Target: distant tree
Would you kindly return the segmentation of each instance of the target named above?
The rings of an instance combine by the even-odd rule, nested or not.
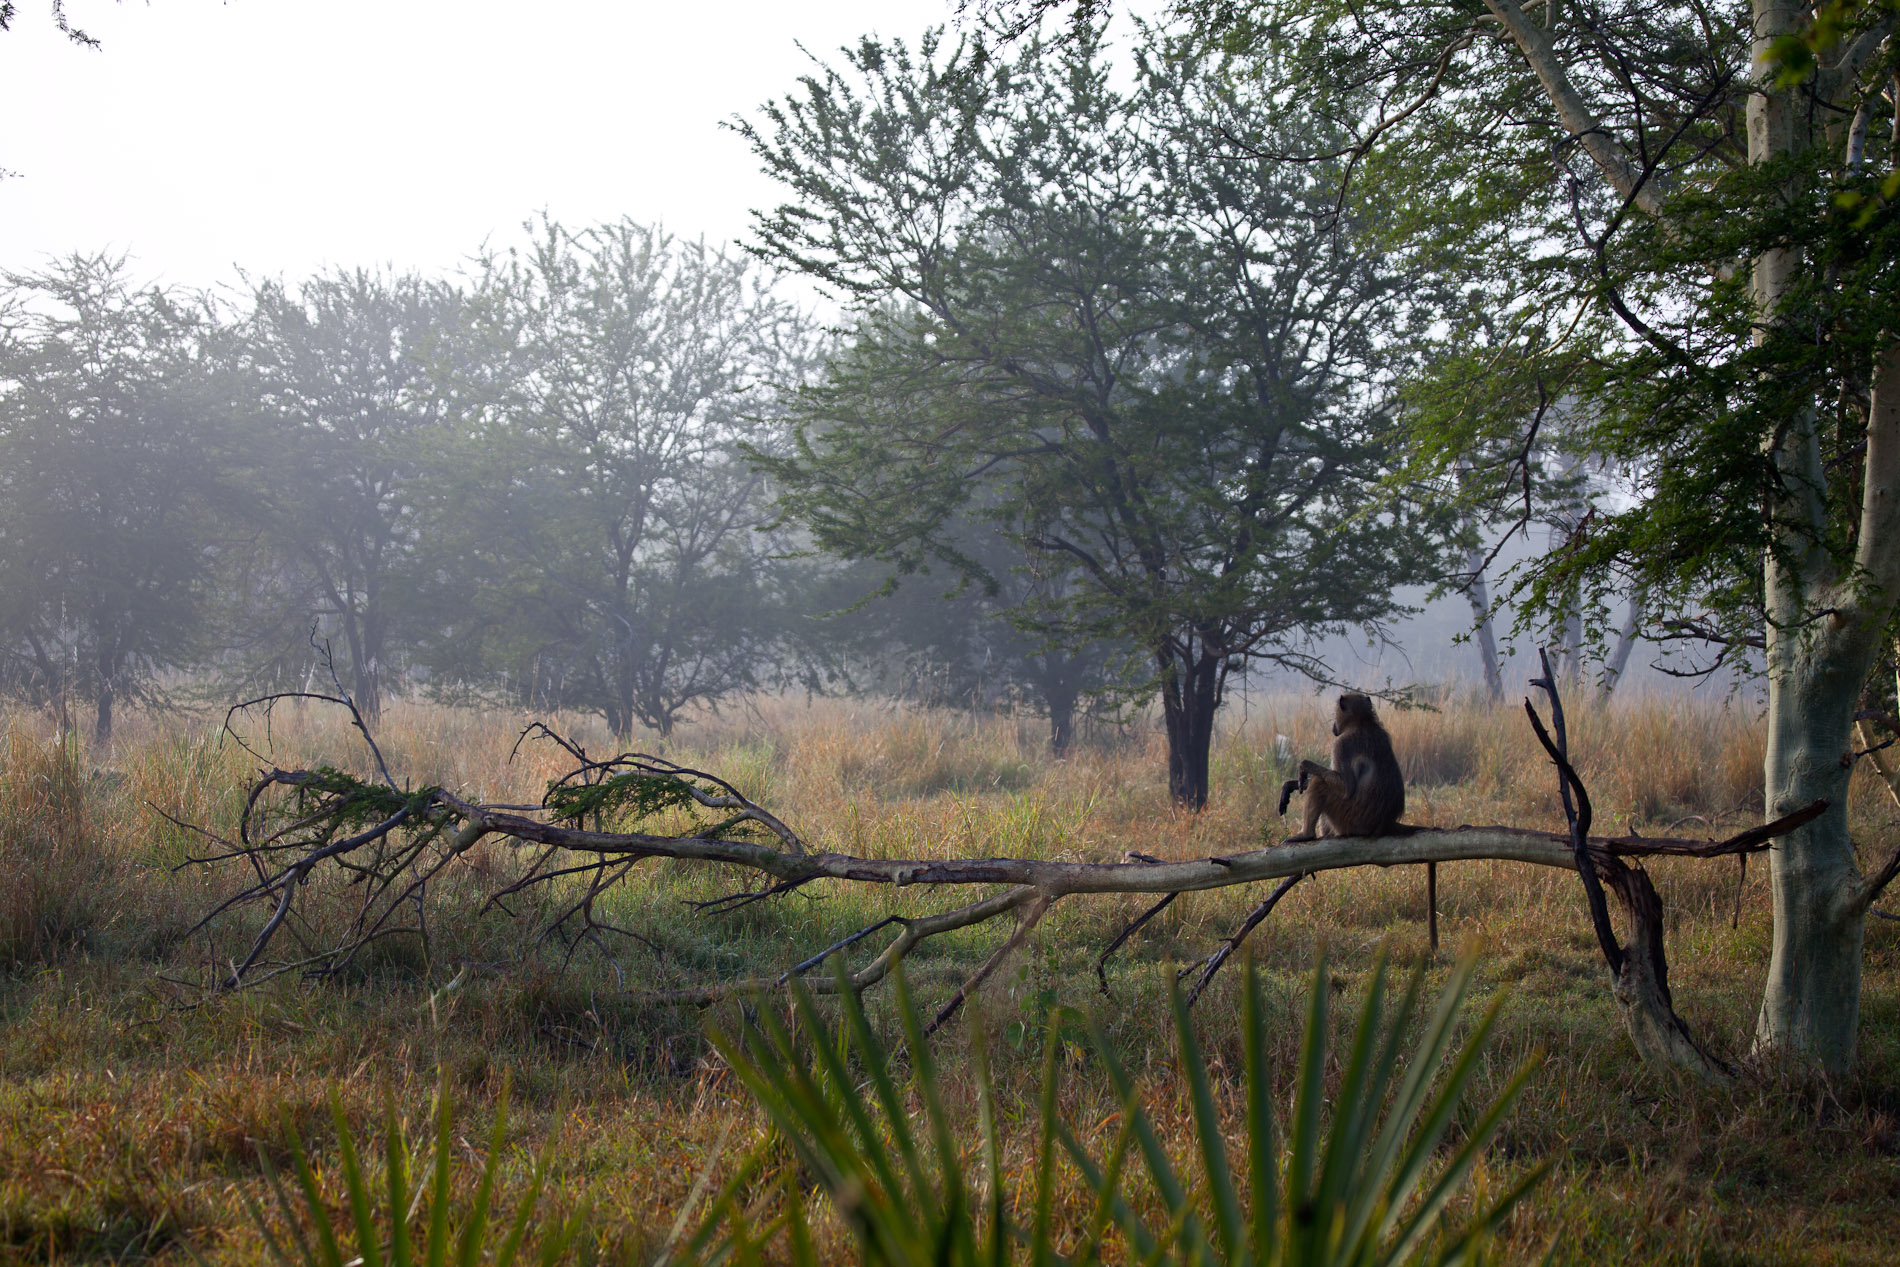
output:
[[[1065,599],[1066,571],[1041,576],[1014,543],[984,522],[950,533],[959,551],[987,573],[988,584],[948,568],[926,575],[898,576],[883,564],[848,568],[832,580],[842,602],[860,600],[839,622],[856,637],[845,650],[862,684],[886,693],[931,704],[982,710],[1025,705],[1049,718],[1051,754],[1060,757],[1071,751],[1079,713],[1092,702],[1119,703],[1140,649],[1097,640],[1074,645],[1058,631],[1054,637],[1036,626],[1036,614],[1045,603],[1059,608]]]
[[[1265,661],[1327,675],[1307,650],[1314,635],[1356,625],[1373,631],[1394,611],[1393,588],[1437,573],[1435,547],[1407,510],[1385,509],[1382,386],[1372,375],[1375,334],[1399,322],[1407,292],[1333,211],[1323,166],[1204,160],[1210,147],[1181,141],[1219,106],[1244,134],[1272,124],[1225,93],[1218,67],[1191,58],[1151,57],[1142,87],[1131,95],[1111,87],[1097,31],[1085,23],[1056,48],[1027,38],[1006,62],[931,34],[917,51],[869,39],[742,130],[789,200],[758,223],[759,252],[836,290],[856,311],[853,341],[798,403],[798,448],[767,467],[784,488],[782,505],[828,549],[913,570],[934,561],[981,576],[994,572],[960,550],[951,530],[972,507],[1061,583],[1018,611],[1057,645],[1132,644],[1143,649],[1168,730],[1170,791],[1183,806],[1205,804],[1213,722],[1232,676]]]
[[[459,455],[437,490],[444,572],[467,581],[450,594],[430,663],[446,680],[500,685],[526,703],[596,711],[618,735],[642,724],[669,734],[683,710],[755,686],[773,671],[788,614],[798,606],[792,575],[761,528],[768,519],[763,480],[741,456],[741,445],[774,451],[783,427],[772,415],[775,386],[804,374],[810,333],[794,310],[771,294],[748,262],[625,220],[574,231],[544,219],[524,249],[493,253],[480,260],[461,352]]]
[[[401,628],[417,616],[420,474],[446,436],[447,406],[433,375],[440,342],[455,322],[459,297],[451,286],[412,275],[357,270],[332,272],[293,286],[271,280],[256,286],[238,357],[253,428],[253,464],[260,474],[263,520],[275,563],[252,574],[264,595],[255,605],[270,626],[257,643],[279,662],[307,663],[312,627],[326,641],[359,707],[376,717],[392,676],[391,655],[417,632]]]
[[[157,287],[138,287],[121,256],[75,254],[35,274],[5,274],[6,295],[0,299],[0,652],[12,685],[63,710],[69,696],[93,703],[95,738],[110,738],[117,704],[151,699],[155,673],[190,662],[200,650],[201,621],[218,539],[212,509],[232,493],[220,482],[219,418],[209,386],[215,329],[200,303]]]

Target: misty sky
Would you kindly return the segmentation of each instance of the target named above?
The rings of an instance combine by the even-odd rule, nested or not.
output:
[[[720,242],[747,232],[750,211],[778,197],[740,139],[720,123],[790,91],[812,64],[798,44],[824,59],[866,31],[907,39],[954,17],[954,0],[819,0],[809,3],[546,0],[526,5],[480,0],[336,0],[320,5],[279,0],[67,0],[71,19],[103,42],[98,50],[72,46],[52,25],[48,0],[20,0],[12,31],[0,33],[0,167],[16,174],[0,180],[0,270],[33,270],[51,255],[106,248],[131,252],[138,278],[195,287],[236,280],[235,269],[295,279],[327,265],[388,265],[452,272],[487,238],[505,244],[541,208],[570,225],[625,216]],[[1403,632],[1409,656],[1336,644],[1330,650],[1372,677],[1466,670],[1474,653],[1448,641],[1470,618],[1459,604],[1442,604]],[[1136,0],[1116,8],[1158,14],[1162,0]]]
[[[749,210],[776,195],[737,136],[718,124],[788,91],[811,64],[796,44],[822,57],[867,31],[908,39],[953,15],[952,0],[824,0],[802,3],[541,0],[529,5],[476,0],[332,0],[322,5],[281,0],[67,0],[72,21],[103,41],[100,49],[73,47],[53,28],[47,0],[20,0],[12,31],[0,33],[0,167],[17,174],[0,181],[0,270],[35,268],[51,254],[108,247],[132,252],[139,276],[192,286],[233,279],[233,267],[294,278],[330,263],[450,271],[486,237],[509,240],[526,217],[543,208],[570,224],[626,216],[719,241],[744,232]]]

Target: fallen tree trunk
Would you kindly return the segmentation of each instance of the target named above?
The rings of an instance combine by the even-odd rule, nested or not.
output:
[[[785,884],[801,885],[822,879],[903,886],[1026,885],[1054,897],[1078,894],[1193,892],[1343,868],[1480,860],[1503,860],[1570,870],[1575,868],[1568,838],[1561,833],[1505,826],[1418,827],[1403,836],[1323,838],[1174,862],[1069,862],[1022,858],[921,860],[874,859],[839,853],[802,853],[741,841],[570,830],[508,812],[494,812],[442,793],[443,803],[483,836],[496,835],[609,858],[663,858],[732,864],[758,870]],[[1765,849],[1773,838],[1818,816],[1826,806],[1819,802],[1793,815],[1723,840],[1626,836],[1588,838],[1592,859],[1659,857],[1715,858]]]
[[[813,974],[814,988],[862,990],[880,981],[898,961],[935,936],[1015,913],[1018,928],[939,1014],[937,1025],[1022,943],[1052,905],[1063,898],[1116,893],[1163,895],[1103,955],[1180,894],[1283,881],[1222,946],[1182,972],[1200,970],[1195,996],[1299,877],[1346,868],[1493,860],[1579,871],[1617,895],[1631,932],[1627,948],[1617,939],[1597,895],[1591,912],[1632,1041],[1645,1058],[1718,1080],[1731,1072],[1691,1038],[1668,995],[1660,898],[1634,860],[1651,857],[1713,858],[1754,852],[1826,811],[1826,801],[1722,840],[1588,835],[1588,799],[1560,747],[1544,736],[1566,784],[1567,834],[1508,826],[1412,827],[1384,838],[1331,837],[1168,862],[1142,853],[1096,863],[1028,858],[880,859],[812,850],[791,827],[714,775],[635,753],[598,761],[542,725],[523,733],[560,742],[576,760],[571,774],[552,783],[540,807],[482,804],[440,788],[398,789],[379,760],[380,785],[333,770],[268,769],[252,790],[235,840],[200,862],[245,861],[258,878],[201,919],[194,932],[231,910],[261,903],[270,910],[244,957],[219,978],[223,989],[297,970],[316,977],[337,972],[371,941],[396,932],[427,933],[423,912],[432,879],[478,843],[493,838],[530,852],[525,874],[488,895],[491,907],[535,886],[566,879],[576,887],[548,930],[597,941],[619,930],[597,918],[596,901],[646,859],[665,859],[732,867],[758,874],[760,884],[699,905],[716,913],[773,898],[821,881],[948,889],[1004,886],[939,914],[887,917],[834,942],[776,975],[645,995],[656,1000],[696,1004],[779,987],[890,928],[897,930],[869,962],[844,974]],[[305,883],[323,865],[348,872],[362,888],[355,918],[325,950],[309,951],[289,961],[265,960]],[[692,830],[677,835],[605,828],[609,822],[644,823],[663,813],[694,816]]]

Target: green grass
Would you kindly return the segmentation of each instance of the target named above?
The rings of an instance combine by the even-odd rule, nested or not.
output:
[[[228,830],[256,760],[184,724],[137,719],[109,752],[56,747],[24,716],[0,748],[0,1262],[186,1260],[185,1240],[212,1262],[258,1262],[264,1249],[244,1201],[271,1202],[262,1157],[288,1173],[287,1111],[334,1215],[349,1217],[329,1089],[359,1139],[380,1140],[386,1103],[422,1138],[442,1075],[473,1124],[491,1121],[504,1083],[513,1091],[496,1177],[499,1205],[523,1190],[543,1149],[552,1160],[540,1207],[546,1227],[584,1211],[582,1235],[610,1261],[649,1261],[705,1168],[723,1178],[759,1138],[765,1122],[706,1041],[706,1014],[640,1004],[635,994],[777,968],[888,912],[941,909],[944,895],[824,887],[718,918],[696,915],[680,901],[724,893],[733,877],[650,863],[611,901],[614,922],[635,934],[600,946],[534,942],[531,920],[479,913],[478,895],[520,864],[488,841],[448,875],[430,941],[391,939],[344,979],[311,985],[290,977],[227,996],[192,987],[242,953],[256,913],[185,941],[191,922],[243,879],[236,867],[173,869],[205,844],[154,811]],[[1475,1170],[1465,1214],[1549,1158],[1553,1173],[1503,1227],[1495,1251],[1507,1260],[1602,1262],[1889,1262],[1900,1195],[1900,923],[1869,927],[1859,1078],[1827,1096],[1768,1075],[1729,1093],[1691,1087],[1637,1063],[1611,1003],[1573,876],[1497,862],[1442,866],[1440,984],[1457,945],[1478,947],[1475,999],[1512,987],[1471,1087],[1494,1096],[1535,1049],[1545,1060]],[[1297,757],[1324,752],[1323,707],[1306,697],[1272,702],[1217,745],[1213,806],[1191,817],[1168,806],[1158,736],[1138,728],[1051,763],[1036,722],[772,701],[680,732],[664,755],[726,774],[822,847],[880,855],[1193,856],[1257,841],[1283,774],[1271,737],[1289,734]],[[1093,958],[1143,900],[1069,898],[1052,909],[1023,955],[983,991],[1003,1173],[1027,1175],[1034,1162],[1040,1036],[1054,1006],[1089,1010],[1130,1071],[1160,1138],[1182,1160],[1196,1149],[1192,1098],[1180,1072],[1163,974],[1226,936],[1261,895],[1237,891],[1181,898],[1110,965],[1111,1002],[1095,990]],[[1604,824],[1656,833],[1689,814],[1727,830],[1758,816],[1760,730],[1746,715],[1638,700],[1605,717],[1580,709],[1571,737]],[[1327,875],[1299,886],[1252,938],[1283,1115],[1299,1048],[1305,988],[1321,943],[1350,1015],[1382,945],[1399,969],[1426,962],[1422,874],[1402,868]],[[1703,1038],[1728,1055],[1745,1048],[1768,954],[1765,867],[1750,866],[1737,928],[1735,864],[1658,863],[1677,1005]],[[1410,821],[1558,825],[1553,782],[1516,709],[1457,708],[1393,718],[1394,737],[1413,780]],[[409,705],[391,710],[380,734],[392,765],[411,779],[499,799],[533,799],[560,765],[544,744],[506,762],[521,719]],[[1234,1086],[1244,1062],[1236,966],[1200,1000],[1195,1020],[1216,1091]],[[1115,1093],[1079,1043],[1061,1087],[1062,1117],[1097,1157],[1113,1146]],[[1003,929],[973,929],[927,946],[909,972],[926,1013],[996,946]],[[347,729],[314,710],[276,721],[277,763],[362,765]],[[970,1037],[962,1022],[937,1040],[949,1111],[977,1119]],[[1870,856],[1900,836],[1884,790],[1856,785],[1853,831]],[[1080,1228],[1092,1207],[1080,1175],[1062,1170],[1051,1204],[1060,1227]],[[470,1125],[453,1197],[466,1205],[491,1148]],[[896,1038],[888,994],[867,998],[872,1025]],[[820,1225],[820,1245],[847,1251],[844,1229]],[[576,725],[593,751],[612,751],[607,738]]]

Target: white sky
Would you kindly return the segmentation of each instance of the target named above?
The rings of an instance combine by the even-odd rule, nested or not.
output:
[[[749,211],[777,198],[740,139],[719,123],[790,91],[812,65],[796,44],[823,58],[870,30],[912,41],[926,26],[950,20],[952,0],[703,0],[699,3],[452,0],[131,0],[67,0],[71,20],[103,42],[99,50],[72,46],[54,29],[47,0],[20,0],[12,31],[0,32],[0,167],[17,174],[0,181],[0,270],[36,268],[51,255],[108,248],[131,252],[138,277],[195,287],[233,279],[235,265],[255,275],[301,276],[327,265],[379,265],[449,272],[487,237],[506,242],[539,209],[574,224],[628,215],[687,235],[726,240],[746,232]]]

